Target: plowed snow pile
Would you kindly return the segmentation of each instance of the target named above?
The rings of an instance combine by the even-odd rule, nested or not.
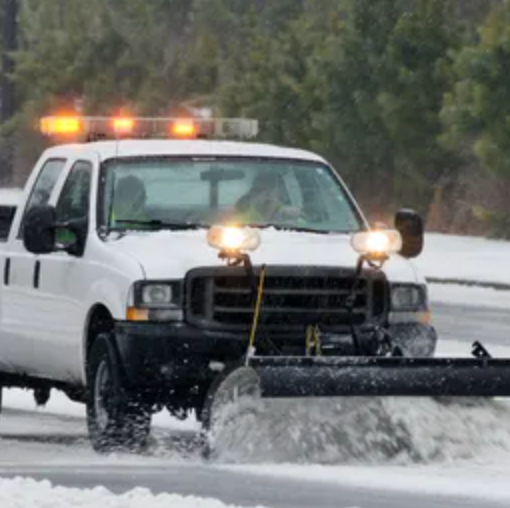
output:
[[[260,401],[241,407],[226,409],[211,434],[215,460],[220,462],[241,463],[270,463],[371,464],[397,464],[442,462],[452,460],[478,458],[483,456],[510,452],[510,404],[504,401],[469,399],[446,399],[439,401],[421,398],[347,398],[341,399]]]
[[[191,496],[187,497],[171,494],[154,495],[146,489],[138,488],[124,494],[116,496],[103,487],[87,490],[58,487],[53,487],[48,481],[38,482],[28,479],[17,478],[13,480],[0,479],[0,507],[5,508],[139,508],[236,508],[231,505],[226,505],[219,500],[200,498]]]

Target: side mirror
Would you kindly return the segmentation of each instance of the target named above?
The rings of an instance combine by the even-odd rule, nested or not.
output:
[[[34,254],[48,254],[55,251],[56,239],[56,211],[53,206],[45,205],[43,206],[36,206],[30,209],[25,217],[23,229],[23,244],[28,251]]]
[[[395,216],[395,228],[401,233],[403,245],[400,253],[402,256],[409,259],[418,257],[422,252],[424,245],[424,224],[420,215],[413,210],[407,209],[400,209]]]

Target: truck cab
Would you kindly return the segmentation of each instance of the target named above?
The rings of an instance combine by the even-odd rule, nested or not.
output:
[[[100,452],[125,444],[143,446],[149,437],[151,413],[165,406],[174,416],[194,411],[200,420],[209,389],[221,371],[242,362],[253,331],[254,310],[252,292],[264,267],[265,284],[258,322],[256,351],[262,357],[308,355],[304,336],[312,327],[320,332],[320,356],[379,356],[386,336],[391,337],[392,354],[425,358],[434,355],[437,337],[430,323],[426,284],[410,261],[424,247],[421,219],[409,209],[396,213],[396,225],[402,240],[399,251],[380,266],[357,271],[358,252],[353,248],[352,237],[372,229],[335,168],[315,153],[243,140],[189,139],[143,139],[132,135],[101,141],[57,144],[43,153],[27,183],[0,252],[3,283],[0,293],[0,377],[4,386],[21,386],[38,390],[61,389],[73,399],[85,403],[92,446]],[[228,262],[208,240],[211,229],[219,225],[257,231],[257,247],[249,256],[250,277],[244,264]],[[58,119],[54,119],[53,130],[58,134]]]

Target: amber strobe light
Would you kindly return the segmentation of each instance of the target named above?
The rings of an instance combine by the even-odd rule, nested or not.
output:
[[[171,124],[171,134],[176,137],[181,138],[191,138],[196,137],[197,133],[197,128],[194,122],[190,120],[184,120],[180,121],[176,121]]]
[[[131,134],[134,130],[135,125],[135,121],[133,118],[125,117],[117,117],[112,120],[113,129],[116,134],[120,135],[124,135]]]
[[[75,116],[54,116],[50,117],[45,117],[40,120],[40,128],[42,133],[47,136],[58,135],[68,135],[80,133],[82,129],[80,118]]]

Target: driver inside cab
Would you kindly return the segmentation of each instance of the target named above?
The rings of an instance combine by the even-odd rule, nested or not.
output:
[[[146,228],[151,219],[147,214],[145,209],[146,203],[146,190],[143,181],[135,175],[130,175],[120,179],[115,188],[111,219],[111,223],[112,227],[125,229],[136,228]]]
[[[297,207],[287,206],[282,203],[282,196],[281,187],[282,183],[278,174],[270,172],[264,172],[256,176],[249,191],[237,201],[235,209],[237,218],[246,224],[263,224],[276,222],[288,219],[296,219],[301,216],[301,211]]]

